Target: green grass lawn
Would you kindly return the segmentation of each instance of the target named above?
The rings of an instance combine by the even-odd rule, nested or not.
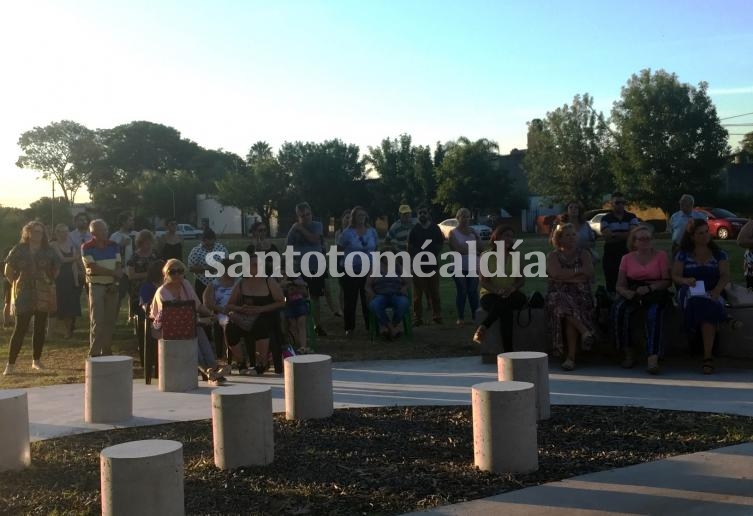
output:
[[[344,338],[343,319],[334,316],[323,302],[322,308],[323,327],[329,332],[329,337],[316,339],[315,346],[316,351],[331,355],[335,361],[380,359],[427,358],[474,355],[475,351],[469,344],[474,328],[470,323],[461,328],[456,327],[455,288],[452,278],[440,278],[440,287],[444,325],[429,324],[415,330],[412,340],[403,339],[389,342],[371,339],[364,329],[360,314],[357,318],[356,335],[350,339]],[[64,340],[52,327],[41,359],[48,369],[39,373],[31,371],[31,331],[27,336],[17,362],[17,374],[9,377],[0,377],[0,388],[14,388],[80,382],[84,380],[84,362],[88,347],[88,324],[85,301],[82,297],[83,318],[79,318],[73,340]],[[113,349],[115,353],[136,356],[136,341],[132,327],[127,324],[124,301],[114,336]],[[733,282],[742,282],[742,250],[733,241],[717,242],[730,255]],[[546,238],[539,236],[526,236],[518,250],[524,253],[535,251],[548,252],[550,247]],[[0,364],[4,363],[7,356],[11,329],[3,327],[0,331]],[[546,292],[546,278],[528,278],[524,290],[529,293],[536,291]],[[243,250],[248,240],[237,239],[225,242],[231,251]],[[655,242],[659,249],[670,250],[669,239],[659,239]],[[330,290],[337,293],[337,280],[329,279]],[[604,282],[601,268],[597,267],[597,284]],[[597,242],[597,248],[601,254],[603,250],[603,241]],[[184,253],[189,252],[192,246],[189,241]],[[137,369],[134,376],[139,377],[143,374]],[[470,311],[466,308],[466,322]]]

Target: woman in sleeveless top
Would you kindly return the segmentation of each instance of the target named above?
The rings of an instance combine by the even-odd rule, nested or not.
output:
[[[250,263],[250,275],[243,278],[235,285],[225,308],[226,313],[231,317],[227,325],[226,334],[229,347],[237,346],[243,337],[250,360],[255,360],[254,368],[257,374],[263,374],[269,367],[269,350],[270,338],[280,317],[279,312],[285,305],[284,296],[281,288],[277,281],[273,278],[258,277],[259,267],[258,260],[255,253],[249,253]],[[234,311],[255,318],[249,330],[244,330],[232,320]],[[238,369],[245,368],[245,364],[241,364]]]
[[[666,304],[672,299],[667,290],[670,285],[670,276],[667,254],[663,251],[653,249],[651,231],[646,225],[639,225],[630,232],[627,242],[630,252],[623,256],[620,264],[616,289],[619,296],[612,307],[612,326],[617,347],[624,351],[625,357],[622,366],[628,369],[634,365],[634,352],[632,346],[632,335],[638,330],[646,335],[647,362],[647,372],[656,375],[659,371],[658,359],[663,355],[662,336],[662,315]],[[634,314],[642,312],[644,316],[644,325],[640,328],[631,328]]]
[[[457,326],[463,326],[466,298],[470,307],[472,321],[475,320],[475,314],[479,305],[479,294],[478,290],[479,280],[477,276],[469,276],[469,272],[472,262],[475,262],[475,269],[478,270],[478,258],[481,246],[481,239],[469,224],[471,215],[470,211],[466,208],[461,208],[456,215],[458,226],[450,231],[449,238],[450,249],[461,254],[462,262],[461,271],[455,271],[453,277],[456,289]],[[469,243],[475,243],[475,252],[471,255]]]
[[[590,286],[594,275],[593,263],[590,252],[577,247],[577,235],[571,223],[557,226],[552,236],[552,243],[556,248],[547,255],[547,273],[549,280],[547,298],[547,307],[549,314],[555,355],[560,356],[566,352],[566,358],[562,365],[563,369],[569,371],[575,369],[575,358],[579,336],[583,350],[589,350],[594,340],[594,305]]]
[[[242,352],[237,345],[230,349],[226,338],[226,329],[229,319],[225,312],[225,308],[229,301],[234,287],[236,283],[236,279],[231,276],[229,268],[236,263],[234,260],[225,258],[221,262],[225,271],[222,276],[213,280],[207,287],[204,292],[203,297],[204,304],[216,314],[216,320],[212,327],[216,354],[219,356],[225,356],[225,348],[229,348],[232,355],[232,358],[238,363],[242,362]]]
[[[703,374],[710,374],[714,372],[713,347],[718,325],[728,319],[721,295],[730,278],[728,256],[712,241],[707,221],[700,219],[693,219],[683,237],[680,246],[680,250],[676,256],[672,266],[672,278],[677,286],[678,305],[683,312],[685,328],[691,338],[700,335],[703,347]]]
[[[62,327],[64,338],[69,340],[73,335],[73,324],[76,317],[81,316],[80,293],[80,280],[78,276],[79,270],[80,253],[70,241],[68,227],[61,223],[55,227],[54,241],[50,242],[50,246],[56,253],[61,264],[56,281],[56,288],[57,306],[56,317]]]
[[[189,281],[185,279],[186,266],[180,260],[172,259],[166,262],[163,268],[164,283],[157,290],[152,301],[150,317],[153,321],[154,329],[160,331],[162,326],[162,308],[165,301],[194,301],[196,312],[200,315],[211,317],[213,313],[203,305]],[[230,367],[220,367],[217,363],[212,347],[204,330],[201,326],[197,326],[196,333],[198,349],[199,371],[208,378],[210,384],[217,385],[225,381],[224,375],[230,374]]]
[[[177,223],[174,219],[167,222],[167,232],[160,238],[159,245],[159,257],[164,260],[176,259],[181,261],[183,258],[183,240],[181,236],[176,233],[177,227]]]

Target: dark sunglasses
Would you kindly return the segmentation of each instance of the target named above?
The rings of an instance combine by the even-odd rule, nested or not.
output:
[[[614,201],[614,204],[617,205],[623,205],[627,202],[623,200],[617,200],[619,201]]]
[[[170,269],[166,272],[168,272],[168,275],[184,274],[185,271],[182,269]]]

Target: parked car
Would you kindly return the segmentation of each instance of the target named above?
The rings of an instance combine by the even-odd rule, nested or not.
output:
[[[449,238],[450,231],[458,226],[458,221],[455,217],[450,219],[447,219],[439,223],[438,225],[445,239]],[[481,224],[472,224],[470,227],[479,235],[482,240],[489,240],[491,236],[492,230],[489,226]]]
[[[201,238],[203,231],[189,224],[177,224],[176,233],[186,239],[197,239]],[[163,227],[157,227],[153,233],[158,238],[166,234],[167,230]],[[138,232],[134,230],[130,233],[132,238],[135,238]]]
[[[587,221],[592,230],[595,234],[597,238],[602,236],[601,231],[601,220],[608,211],[602,211],[598,212],[590,218]]]
[[[736,238],[743,225],[747,222],[746,218],[739,217],[734,213],[722,208],[713,208],[701,207],[694,210],[705,214],[708,218],[709,231],[711,235],[723,240],[731,238]]]

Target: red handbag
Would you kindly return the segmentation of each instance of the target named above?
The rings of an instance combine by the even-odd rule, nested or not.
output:
[[[165,301],[162,306],[161,329],[161,338],[167,340],[187,340],[196,337],[196,308],[194,300],[180,301],[173,300],[171,301]]]

